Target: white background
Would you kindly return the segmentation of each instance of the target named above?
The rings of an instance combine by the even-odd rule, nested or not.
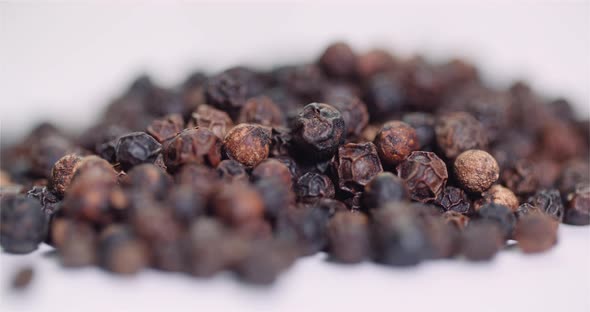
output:
[[[331,40],[344,39],[360,50],[376,46],[385,47],[404,57],[419,51],[435,59],[461,55],[473,60],[481,67],[485,76],[498,86],[505,86],[517,78],[529,80],[536,89],[549,96],[565,95],[572,100],[579,114],[588,117],[590,98],[590,6],[588,2],[548,2],[446,3],[421,1],[417,4],[363,2],[354,4],[298,2],[287,4],[137,4],[96,4],[0,3],[0,124],[2,143],[24,134],[34,121],[48,119],[64,123],[74,131],[96,119],[106,103],[125,87],[134,74],[148,72],[165,85],[178,84],[194,67],[213,71],[240,63],[266,67],[276,63],[313,60]],[[548,254],[526,257],[515,248],[504,252],[491,264],[472,264],[462,261],[428,262],[413,269],[384,268],[370,263],[349,267],[325,263],[322,255],[302,260],[271,289],[253,289],[236,282],[225,274],[210,281],[148,271],[133,279],[117,278],[95,269],[67,271],[45,255],[49,247],[23,258],[0,253],[0,311],[156,311],[160,310],[253,311],[369,311],[373,310],[472,311],[590,311],[590,229],[562,226],[560,230],[560,244]],[[26,263],[33,263],[36,269],[34,282],[28,293],[16,295],[4,287],[15,270]]]

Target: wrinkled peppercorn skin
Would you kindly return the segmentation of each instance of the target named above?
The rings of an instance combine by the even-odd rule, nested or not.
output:
[[[271,138],[271,134],[269,129],[259,125],[251,124],[240,124],[230,130],[223,141],[224,150],[230,158],[236,160],[246,167],[251,168],[255,166],[268,157],[270,149]]]
[[[334,167],[338,177],[338,185],[341,190],[346,192],[355,193],[361,192],[368,183],[378,174],[383,171],[375,146],[371,143],[349,143],[339,147],[334,163]]]
[[[207,129],[194,128],[184,130],[174,138],[165,146],[164,153],[164,161],[167,167],[171,170],[176,170],[182,166],[188,164],[208,165],[214,167],[218,165],[221,160],[221,141],[217,136]]]
[[[321,103],[313,103],[305,106],[301,111],[296,119],[292,128],[293,142],[301,155],[305,154],[307,158],[311,158],[315,160],[327,160],[335,154],[339,145],[344,142],[346,129],[344,121],[339,111],[330,105]]]
[[[435,200],[443,191],[448,179],[448,173],[445,163],[432,152],[415,151],[411,153],[404,161],[397,166],[398,176],[403,179],[409,192],[410,198],[417,201],[424,202],[430,202]]]
[[[388,166],[396,166],[406,158],[412,152],[418,150],[420,145],[418,139],[415,129],[403,122],[397,121],[392,121],[385,124],[377,134],[374,141],[376,147],[381,161]]]

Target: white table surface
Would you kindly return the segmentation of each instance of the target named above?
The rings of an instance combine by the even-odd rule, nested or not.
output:
[[[328,41],[346,39],[359,50],[382,45],[404,56],[420,50],[437,59],[463,54],[481,66],[484,75],[498,86],[505,86],[515,78],[528,79],[535,88],[550,96],[568,95],[580,115],[588,116],[590,96],[590,4],[586,1],[549,2],[538,4],[534,2],[462,3],[445,4],[422,1],[418,4],[364,2],[351,5],[299,1],[291,4],[206,4],[142,5],[135,3],[102,5],[94,4],[0,3],[0,136],[5,143],[25,133],[33,122],[43,119],[68,122],[69,129],[77,129],[95,120],[107,101],[120,91],[134,73],[148,72],[165,85],[179,83],[192,68],[201,67],[213,71],[242,62],[266,67],[280,62],[308,60],[316,56]],[[351,267],[326,263],[323,254],[301,260],[271,289],[248,288],[225,274],[208,281],[184,276],[147,271],[134,278],[118,278],[94,268],[76,271],[62,269],[56,261],[47,256],[49,246],[25,257],[0,253],[0,311],[380,311],[590,311],[590,227],[561,226],[559,232],[559,244],[546,254],[525,257],[515,248],[502,252],[492,263],[474,264],[463,261],[426,262],[415,268],[389,268],[367,263]],[[27,264],[35,266],[35,278],[29,290],[20,294],[11,293],[6,286],[15,269]]]

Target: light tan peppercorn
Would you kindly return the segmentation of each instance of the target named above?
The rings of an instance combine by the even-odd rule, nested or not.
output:
[[[457,179],[465,190],[474,193],[482,193],[491,187],[499,178],[499,166],[493,156],[486,152],[481,150],[469,150],[460,154],[454,162],[454,170]]]

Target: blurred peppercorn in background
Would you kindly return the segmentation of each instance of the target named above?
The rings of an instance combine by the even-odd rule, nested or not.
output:
[[[435,63],[421,57],[404,58],[379,49],[362,53],[339,41],[329,46],[316,61],[284,65],[265,72],[239,65],[218,73],[195,72],[176,88],[157,86],[147,75],[135,79],[126,92],[112,102],[98,122],[75,136],[49,124],[41,124],[19,143],[2,149],[0,243],[5,253],[29,253],[44,241],[56,248],[64,267],[97,265],[116,274],[134,274],[147,267],[205,277],[229,270],[248,283],[269,284],[299,257],[326,250],[331,261],[356,263],[370,259],[386,265],[407,266],[434,259],[460,257],[475,261],[491,260],[508,239],[515,239],[524,253],[544,252],[557,242],[557,222],[579,225],[590,224],[589,122],[578,119],[566,99],[543,99],[522,81],[505,90],[492,89],[481,79],[475,66],[462,59]]]

